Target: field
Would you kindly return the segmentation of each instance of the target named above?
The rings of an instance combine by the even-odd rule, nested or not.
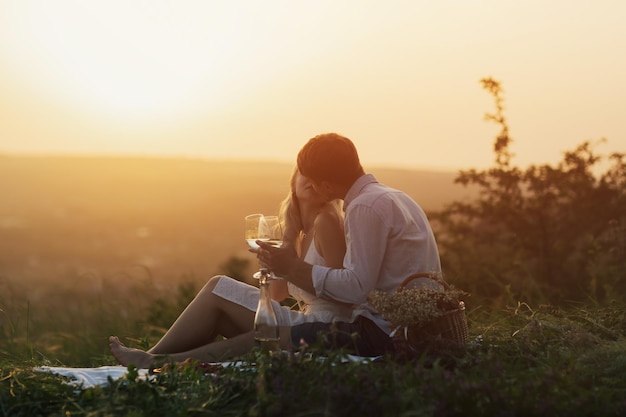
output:
[[[388,357],[382,364],[338,364],[339,357],[310,347],[305,355],[266,359],[253,352],[246,360],[257,365],[247,370],[222,369],[205,375],[204,368],[169,369],[146,382],[131,375],[104,388],[76,390],[55,376],[33,372],[33,365],[94,366],[115,364],[106,346],[106,337],[114,333],[131,345],[145,347],[154,342],[209,277],[219,272],[248,277],[257,264],[243,244],[243,216],[253,212],[274,213],[286,192],[292,166],[284,164],[195,160],[116,158],[0,157],[0,410],[2,416],[63,415],[181,415],[405,415],[409,416],[496,415],[622,415],[626,410],[626,308],[621,304],[575,304],[566,309],[521,302],[496,310],[467,301],[472,344],[464,355],[402,363]],[[466,190],[452,184],[454,173],[370,169],[384,183],[407,191],[428,211],[438,210],[445,202],[466,197]]]
[[[136,266],[150,269],[153,277],[170,280],[184,274],[210,276],[218,272],[220,263],[232,256],[248,256],[243,241],[243,216],[254,212],[275,213],[288,190],[288,183],[293,167],[287,164],[167,159],[154,159],[0,157],[0,273],[5,279],[71,281],[71,277],[92,273],[111,275]],[[384,182],[407,191],[428,210],[439,208],[443,203],[466,192],[452,184],[453,173],[424,172],[403,170],[375,169],[374,173]]]

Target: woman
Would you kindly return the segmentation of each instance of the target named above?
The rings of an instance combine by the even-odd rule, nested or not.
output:
[[[246,353],[254,346],[253,322],[259,297],[258,288],[225,276],[216,276],[211,278],[156,345],[147,351],[126,347],[114,336],[109,337],[109,346],[114,357],[123,365],[135,364],[139,368],[149,368],[157,357],[167,356],[170,361],[181,362],[189,358],[207,362],[221,360]],[[327,202],[315,191],[307,178],[301,175],[296,169],[290,181],[291,191],[281,205],[280,216],[284,226],[284,244],[292,246],[300,258],[309,263],[341,268],[346,249],[340,200]],[[331,322],[335,320],[351,320],[352,306],[318,298],[283,280],[273,280],[270,285],[274,308],[279,321],[281,346],[284,350],[291,346],[290,327],[305,322]],[[296,299],[301,307],[300,311],[278,304],[289,295]],[[216,341],[219,334],[226,339]]]

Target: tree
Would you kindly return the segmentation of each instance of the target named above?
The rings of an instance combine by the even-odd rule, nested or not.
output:
[[[446,275],[469,291],[494,303],[523,298],[558,303],[567,300],[580,300],[590,296],[599,299],[623,293],[626,288],[626,180],[625,153],[614,153],[606,157],[595,152],[595,145],[587,141],[565,153],[563,160],[556,165],[533,165],[523,170],[512,164],[511,140],[503,106],[503,91],[499,82],[491,78],[481,79],[482,86],[494,97],[496,112],[485,116],[487,120],[495,122],[500,128],[493,147],[495,158],[494,166],[485,170],[461,170],[455,181],[464,186],[476,186],[479,191],[477,199],[469,202],[455,201],[433,216],[440,229],[438,236]],[[600,173],[603,162],[609,163],[607,169]]]

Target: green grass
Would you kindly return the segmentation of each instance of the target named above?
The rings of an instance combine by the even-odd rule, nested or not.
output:
[[[65,383],[62,377],[34,371],[33,366],[63,363],[68,366],[86,365],[84,359],[74,362],[60,352],[46,357],[33,338],[13,340],[10,353],[3,345],[0,361],[0,416],[68,415],[77,416],[260,416],[267,415],[286,416],[592,416],[623,415],[626,411],[626,307],[620,304],[605,306],[578,306],[562,311],[550,306],[532,306],[521,303],[508,309],[488,311],[480,308],[468,311],[472,344],[462,356],[423,357],[403,362],[390,358],[374,363],[340,363],[340,353],[321,352],[313,346],[305,355],[287,355],[279,358],[262,356],[254,352],[242,358],[256,366],[248,368],[225,368],[209,374],[196,367],[173,368],[155,375],[149,380],[140,379],[132,368],[126,378],[112,382],[106,387],[79,390]],[[89,367],[113,363],[112,358],[100,347],[81,345],[79,337],[66,341],[70,353],[76,355],[80,349],[87,349],[80,357],[90,354]]]

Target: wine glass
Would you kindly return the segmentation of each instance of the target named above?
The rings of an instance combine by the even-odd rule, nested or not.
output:
[[[262,222],[264,218],[264,214],[257,213],[255,214],[250,214],[245,217],[245,239],[249,247],[254,250],[258,250],[259,246],[256,242],[257,240],[264,241],[269,240],[269,236],[266,236],[262,234],[266,229],[264,226],[262,231]],[[257,275],[263,275],[263,268],[253,275],[258,279]]]
[[[282,240],[283,236],[282,228],[278,216],[263,216],[259,222],[259,240],[266,242],[275,247],[281,247],[283,242]],[[253,275],[254,278],[263,280],[278,279],[268,268],[261,268],[258,272]]]
[[[259,235],[267,242],[271,245],[275,247],[281,247],[283,242],[283,234],[282,227],[279,220],[278,216],[264,216],[261,220],[259,224]]]
[[[278,216],[265,216],[262,214],[252,214],[245,217],[245,238],[248,245],[253,249],[259,249],[256,240],[267,242],[273,246],[278,247],[282,246],[282,240],[283,234],[281,225]],[[264,280],[278,278],[267,268],[261,268],[252,277]]]
[[[259,248],[258,244],[256,244],[256,240],[268,240],[268,238],[262,237],[260,234],[260,227],[261,219],[264,218],[263,214],[250,214],[245,217],[245,239],[247,243],[251,249],[258,250]]]

